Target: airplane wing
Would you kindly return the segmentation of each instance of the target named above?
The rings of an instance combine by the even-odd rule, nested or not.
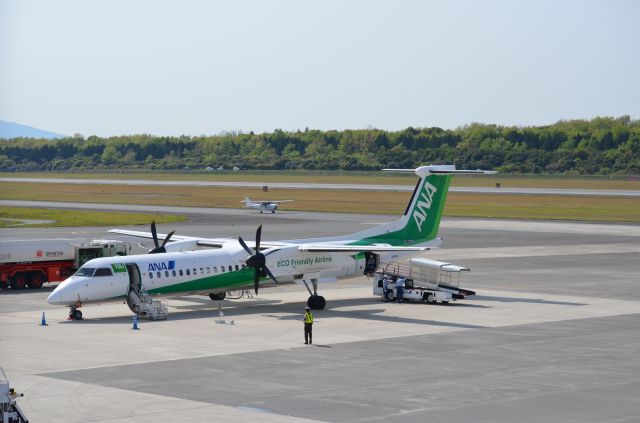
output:
[[[434,247],[408,247],[384,245],[381,244],[377,245],[341,245],[319,244],[317,245],[302,245],[298,247],[298,250],[302,252],[381,252],[406,251],[426,251]]]
[[[278,203],[291,202],[294,200],[270,200],[272,201],[268,201],[268,203]]]
[[[178,235],[173,235],[167,244],[183,241],[195,241],[198,246],[202,246],[216,248],[221,248],[226,244],[238,241],[234,238],[207,238]],[[151,232],[134,231],[130,230],[116,229],[111,229],[107,232],[131,236],[140,238],[153,239]],[[280,248],[289,244],[278,242],[261,242],[261,250],[272,248]],[[158,233],[157,235],[159,239],[166,239],[167,234]],[[246,241],[247,245],[252,248],[256,247],[254,242]]]
[[[151,232],[134,231],[130,230],[116,229],[111,229],[107,232],[132,236],[142,238],[153,239]],[[169,242],[183,241],[188,240],[196,240],[200,238],[185,236],[177,235],[173,235]],[[158,239],[165,239],[168,234],[157,233]]]

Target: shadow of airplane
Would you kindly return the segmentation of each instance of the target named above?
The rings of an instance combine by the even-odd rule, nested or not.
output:
[[[490,301],[510,303],[512,302],[543,304],[556,305],[579,306],[585,306],[589,304],[575,302],[553,301],[536,298],[505,297],[477,295],[473,298],[482,301]]]
[[[387,309],[379,308],[367,310],[340,310],[340,308],[366,305],[379,304],[378,299],[364,298],[355,299],[332,300],[329,304],[329,308],[321,311],[315,311],[317,318],[325,319],[338,318],[357,319],[401,323],[451,327],[464,329],[481,328],[486,326],[439,321],[433,320],[392,316],[383,314]],[[261,303],[244,301],[236,304],[226,300],[222,310],[225,314],[225,318],[252,315],[259,315],[284,321],[291,320],[301,320],[307,302],[284,303],[277,300],[257,300]],[[192,306],[178,306],[182,311],[178,313],[170,313],[169,319],[175,321],[195,319],[218,318],[218,309],[215,301],[210,301],[207,305],[199,304]],[[132,316],[115,316],[100,318],[89,318],[79,321],[67,320],[58,323],[63,324],[132,324]],[[138,325],[161,323],[161,321],[149,321],[140,319]],[[267,314],[275,311],[284,315]],[[397,307],[411,306],[407,303]],[[192,298],[182,298],[191,302]],[[418,306],[428,307],[426,305],[414,304]],[[199,298],[197,303],[204,302]]]

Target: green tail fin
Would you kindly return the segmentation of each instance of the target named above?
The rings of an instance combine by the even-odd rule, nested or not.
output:
[[[451,178],[451,174],[428,174],[420,179],[407,206],[403,216],[400,220],[380,227],[378,234],[373,234],[362,239],[358,243],[366,244],[373,243],[387,243],[393,245],[410,245],[424,243],[437,237],[438,232]]]
[[[453,165],[430,165],[420,167],[416,169],[385,169],[383,170],[410,173],[414,173],[420,178],[407,207],[401,219],[375,228],[351,235],[357,240],[354,244],[363,245],[377,243],[384,243],[396,246],[421,244],[437,238],[441,218],[444,208],[450,182],[452,174],[492,174],[497,172],[477,169],[473,170],[459,170]]]
[[[438,235],[439,227],[445,204],[451,179],[451,175],[437,175],[431,174],[426,177],[421,179],[418,188],[414,193],[412,201],[407,210],[408,219],[401,231],[403,240],[415,240],[416,243],[427,241],[433,239]]]

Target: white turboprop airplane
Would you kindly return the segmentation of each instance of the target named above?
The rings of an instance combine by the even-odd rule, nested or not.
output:
[[[48,297],[48,303],[70,307],[70,318],[81,319],[83,314],[77,309],[85,304],[124,300],[135,313],[134,298],[140,298],[140,292],[169,295],[192,293],[206,293],[213,299],[223,299],[227,291],[253,288],[257,294],[259,288],[282,283],[298,282],[305,285],[310,294],[307,304],[313,309],[324,309],[326,300],[316,292],[318,283],[370,273],[379,262],[409,258],[440,244],[441,240],[437,235],[451,175],[462,173],[496,173],[482,170],[457,170],[452,165],[433,165],[410,169],[384,169],[405,172],[414,172],[420,178],[402,217],[392,222],[345,236],[265,242],[261,242],[261,225],[257,229],[255,243],[246,243],[241,237],[237,239],[178,236],[159,234],[164,239],[161,245],[153,223],[151,233],[114,229],[109,232],[154,239],[155,247],[146,255],[120,256],[94,259],[87,262],[72,276],[59,285]]]
[[[290,202],[294,200],[264,200],[252,201],[249,197],[245,197],[245,199],[241,202],[245,203],[245,207],[260,210],[261,215],[265,211],[271,211],[271,213],[275,213],[278,208],[280,203]]]

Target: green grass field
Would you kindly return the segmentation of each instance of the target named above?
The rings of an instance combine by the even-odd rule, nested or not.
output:
[[[50,227],[119,226],[141,224],[149,224],[153,219],[158,223],[167,223],[186,220],[185,216],[144,213],[104,212],[50,209],[39,209],[16,207],[0,207],[0,228],[15,227]],[[43,222],[28,223],[33,220]]]
[[[241,198],[249,196],[253,199],[290,199],[294,201],[283,206],[282,210],[392,214],[402,214],[410,196],[410,192],[377,192],[359,191],[271,189],[267,194],[256,188],[131,186],[123,185],[87,185],[20,183],[4,183],[0,192],[0,198],[10,200],[28,200],[157,205],[223,208],[241,208]],[[591,221],[622,222],[640,222],[640,202],[637,198],[609,197],[563,196],[450,193],[445,209],[445,216]],[[123,223],[107,223],[97,218],[104,226]],[[148,223],[152,218],[143,218],[141,223]]]

